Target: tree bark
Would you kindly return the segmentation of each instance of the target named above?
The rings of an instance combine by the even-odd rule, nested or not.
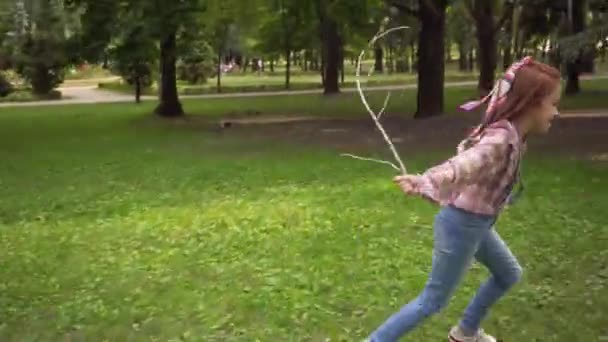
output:
[[[341,42],[338,30],[337,23],[332,18],[325,18],[324,30],[325,34],[325,41],[324,39],[326,53],[325,68],[325,73],[324,94],[328,95],[340,93],[339,86],[340,49]]]
[[[217,68],[216,87],[216,91],[217,93],[221,93],[222,92],[221,83],[222,67],[221,69],[222,61],[222,57],[221,52],[219,52],[217,57],[218,59]]]
[[[418,60],[418,82],[417,111],[414,118],[426,118],[443,114],[444,104],[444,94],[443,89],[444,85],[445,55],[445,17],[447,4],[447,0],[438,0],[433,2],[427,1],[420,1],[419,6],[419,16],[421,23],[421,27],[419,35]]]
[[[453,61],[452,50],[452,42],[450,38],[448,37],[446,37],[445,51],[446,57],[445,55],[446,61],[447,63],[451,63]]]
[[[417,44],[417,42],[413,40],[412,40],[409,51],[410,53],[409,69],[409,73],[413,73],[417,70],[418,66],[417,57],[416,59],[418,52],[416,48]]]
[[[509,41],[505,46],[503,52],[503,69],[506,70],[510,67],[513,62],[512,47],[511,43]]]
[[[493,2],[484,0],[482,1],[476,1],[473,8],[476,27],[476,34],[479,50],[478,58],[480,73],[478,84],[478,88],[480,95],[484,96],[494,87],[494,75],[497,65],[497,54],[496,31],[494,16]]]
[[[345,81],[345,54],[343,45],[341,43],[340,50],[340,84],[343,85],[344,85]]]
[[[175,117],[184,115],[183,109],[178,97],[176,77],[176,60],[177,56],[176,41],[176,32],[173,31],[161,39],[160,46],[160,81],[159,98],[160,102],[154,111],[157,115],[165,117]]]
[[[377,72],[381,73],[384,71],[383,64],[384,56],[384,52],[381,46],[380,45],[376,45],[374,49],[375,62],[374,67],[374,71]]]
[[[565,94],[570,95],[578,94],[580,91],[580,85],[579,78],[584,60],[583,52],[579,51],[576,60],[568,61],[566,65],[567,81],[566,80]],[[573,1],[572,14],[571,31],[570,29],[571,34],[576,34],[585,30],[585,16],[586,0],[579,0],[577,1]]]
[[[136,76],[134,82],[135,80],[135,100],[137,104],[141,103],[141,78],[138,76]]]
[[[291,50],[289,46],[287,46],[285,52],[286,63],[285,78],[285,89],[290,89],[291,66]]]
[[[468,70],[469,72],[473,72],[475,68],[475,50],[474,48],[470,48],[468,52],[468,66],[467,64]]]
[[[393,74],[395,70],[394,51],[392,44],[388,46],[388,53],[387,62],[388,72],[389,74]]]
[[[335,19],[328,15],[325,1],[317,0],[314,3],[317,14],[319,20],[320,36],[322,43],[322,64],[321,68],[324,91],[324,95],[339,94],[339,77],[340,59],[341,55],[340,51],[342,43],[338,30],[338,25]]]

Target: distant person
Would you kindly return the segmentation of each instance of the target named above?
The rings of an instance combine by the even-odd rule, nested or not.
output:
[[[435,219],[432,269],[423,292],[380,326],[368,339],[372,342],[394,342],[421,324],[424,320],[444,308],[474,259],[488,268],[492,275],[479,289],[467,307],[459,324],[452,328],[448,336],[449,342],[496,342],[495,338],[484,332],[480,326],[492,306],[513,286],[521,279],[522,269],[516,258],[494,228],[499,214],[506,205],[512,203],[523,190],[520,174],[520,162],[529,135],[548,132],[553,119],[558,115],[557,105],[561,95],[560,72],[554,68],[527,57],[511,66],[489,95],[481,100],[467,103],[460,108],[469,111],[489,102],[482,123],[459,145],[458,154],[441,165],[433,167],[421,175],[407,175],[395,177],[395,181],[405,194],[423,197],[442,207]]]

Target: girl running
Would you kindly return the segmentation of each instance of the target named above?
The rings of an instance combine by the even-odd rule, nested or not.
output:
[[[449,342],[496,342],[495,338],[485,333],[480,327],[490,308],[514,285],[521,279],[522,269],[514,255],[493,227],[499,214],[505,205],[511,203],[523,190],[519,169],[527,135],[547,132],[558,113],[557,107],[561,94],[560,72],[554,68],[527,57],[511,66],[487,97],[464,105],[460,107],[468,112],[488,102],[485,115],[480,125],[458,146],[458,154],[441,165],[433,167],[421,175],[396,176],[395,181],[405,194],[420,196],[442,207],[434,221],[434,243],[432,267],[426,286],[418,297],[404,306],[377,329],[369,338],[371,342],[394,342],[415,328],[426,318],[438,312],[445,306],[470,265],[474,259],[488,268],[492,275],[479,289],[464,312],[461,321],[449,331]]]

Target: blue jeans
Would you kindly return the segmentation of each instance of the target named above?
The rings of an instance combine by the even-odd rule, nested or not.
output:
[[[403,307],[376,330],[370,337],[371,342],[393,342],[415,328],[426,318],[438,312],[445,307],[454,291],[474,259],[486,266],[491,271],[491,276],[480,288],[466,309],[460,324],[463,330],[472,334],[477,331],[483,318],[487,315],[489,308],[496,302],[515,284],[521,279],[522,269],[510,250],[493,228],[497,217],[474,214],[451,206],[441,209],[435,220],[434,227],[434,244],[432,270],[424,290],[418,297]]]

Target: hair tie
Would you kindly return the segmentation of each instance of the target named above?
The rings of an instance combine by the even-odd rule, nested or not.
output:
[[[471,101],[464,104],[458,107],[461,111],[471,111],[478,108],[483,104],[488,103],[488,106],[485,113],[486,118],[493,114],[496,110],[498,106],[506,100],[506,96],[510,90],[516,74],[524,65],[530,64],[533,60],[529,55],[519,61],[511,65],[505,73],[503,77],[496,82],[493,88],[488,95],[479,100]]]

